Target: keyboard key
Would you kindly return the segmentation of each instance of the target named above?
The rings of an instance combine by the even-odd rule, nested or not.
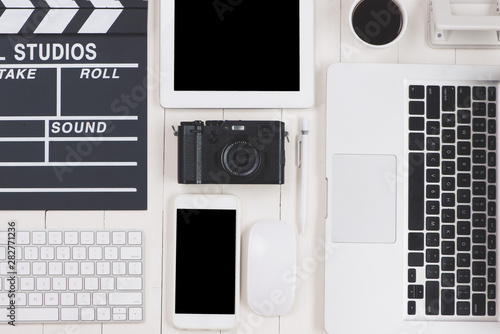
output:
[[[428,315],[438,315],[439,313],[439,304],[440,306],[439,297],[439,282],[437,281],[427,281],[425,287],[425,313]]]
[[[481,245],[474,245],[472,248],[472,258],[475,259],[486,259],[486,247]]]
[[[494,118],[495,116],[496,118],[496,103],[489,103],[488,106],[488,117]]]
[[[485,294],[472,294],[472,315],[477,315],[481,316],[486,314],[486,298]]]
[[[486,124],[486,119],[482,118],[473,118],[472,127],[474,132],[486,132],[487,125]]]
[[[409,98],[412,99],[424,99],[425,95],[425,90],[424,86],[420,85],[410,85],[409,88]]]
[[[142,308],[136,308],[130,307],[129,310],[129,320],[134,321],[141,321],[143,318],[143,314],[142,316],[143,310]]]
[[[425,125],[424,118],[422,117],[410,117],[409,120],[409,130],[412,131],[422,131],[425,129]]]
[[[458,237],[457,240],[457,251],[469,251],[470,249],[470,243],[471,241],[469,237]]]
[[[441,245],[441,251],[442,255],[454,255],[455,251],[455,242],[453,241],[443,241]]]
[[[486,100],[486,87],[480,86],[476,86],[474,87],[473,88],[473,99],[476,100]]]
[[[415,315],[416,313],[416,305],[415,301],[408,301],[408,310],[407,308],[408,315]]]
[[[61,308],[61,320],[64,321],[76,321],[79,319],[78,314],[79,309],[77,308]]]
[[[427,249],[426,252],[426,262],[429,263],[439,263],[439,249]]]
[[[474,229],[472,235],[473,239],[473,243],[477,243],[481,244],[482,243],[486,243],[486,231],[481,229]]]
[[[496,285],[490,284],[489,284],[487,288],[488,292],[488,299],[495,299],[496,297]]]
[[[496,232],[496,219],[494,218],[488,218],[488,232],[492,233]]]
[[[424,102],[420,101],[410,101],[409,104],[409,114],[412,115],[424,115],[425,109],[425,107]]]
[[[470,108],[471,106],[471,88],[469,87],[463,86],[459,86],[457,90],[457,106],[461,108]]]
[[[473,216],[473,227],[485,227],[486,225],[486,215],[483,213],[474,213]]]
[[[457,208],[457,219],[470,219],[471,213],[471,209],[469,205],[458,205]]]
[[[408,240],[409,250],[423,250],[424,248],[424,234],[422,233],[409,233],[408,236]]]
[[[445,191],[454,191],[455,189],[455,178],[451,177],[443,177],[442,180],[442,190]],[[462,187],[461,183],[457,185],[460,187]],[[457,179],[460,181],[461,181],[461,179]],[[438,177],[440,176],[438,175],[437,175]],[[436,181],[439,182],[439,181],[440,180]]]
[[[488,133],[491,134],[496,134],[496,120],[492,119],[489,119],[488,122]]]
[[[445,143],[455,143],[455,139],[456,135],[455,134],[455,130],[451,129],[446,129],[442,131],[442,142]]]
[[[486,263],[482,261],[474,261],[472,264],[472,274],[476,276],[481,276],[486,275]]]
[[[420,133],[410,133],[409,136],[409,150],[423,150],[424,148],[424,134]]]
[[[142,278],[140,277],[117,277],[116,282],[116,289],[119,290],[141,290],[142,288]],[[423,290],[423,285],[422,288]]]
[[[440,90],[439,86],[427,86],[426,99],[426,115],[428,119],[439,119],[440,111]]]
[[[494,235],[488,235],[488,244],[487,242],[488,249],[496,249],[496,236]]]
[[[455,307],[454,290],[452,289],[442,289],[441,292],[441,314],[444,315],[454,315],[455,311]]]
[[[427,121],[426,130],[426,134],[432,136],[436,136],[440,134],[440,122],[436,121]]]
[[[423,297],[423,285],[409,285],[408,288],[408,299],[422,299]]]
[[[62,245],[62,232],[58,231],[51,231],[49,232],[48,233],[48,243],[51,245]]]
[[[486,103],[482,102],[474,102],[473,105],[473,116],[486,116]]]
[[[427,265],[426,268],[426,278],[429,279],[438,279],[439,277],[440,270],[438,265]]]
[[[486,146],[486,135],[484,134],[473,134],[472,139],[473,146],[476,148],[485,148]]]
[[[489,185],[488,188],[488,199],[496,199],[496,186],[494,185]]]
[[[424,161],[424,154],[420,153],[410,153],[409,156],[410,167],[409,180],[409,226],[408,225],[409,230],[423,230],[424,226],[424,166],[421,161]]]
[[[109,305],[115,306],[116,304],[117,306],[124,305],[142,305],[142,293],[109,293]]]
[[[441,277],[441,286],[444,287],[454,287],[455,285],[455,277],[454,273],[443,273]]]
[[[488,87],[488,101],[496,101],[496,87]],[[493,115],[492,117],[494,117]]]
[[[484,166],[473,166],[473,178],[479,180],[485,180],[486,178],[486,167]]]
[[[470,297],[470,286],[466,285],[460,285],[458,286],[457,287],[457,299],[469,299]]]
[[[486,151],[484,150],[473,150],[472,155],[472,159],[473,163],[478,164],[482,164],[486,163]]]
[[[439,217],[433,216],[429,216],[427,217],[426,218],[426,229],[429,230],[433,231],[434,230],[439,230],[440,226],[439,219]]]
[[[457,127],[457,138],[460,139],[464,140],[472,138],[471,137],[471,127],[467,125],[462,125]]]
[[[460,235],[469,235],[471,226],[470,227],[470,222],[466,221],[460,221],[458,222],[457,223],[457,234]]]
[[[472,281],[472,291],[477,292],[482,292],[486,291],[486,282],[484,278],[482,277],[474,277]]]
[[[426,140],[426,147],[428,151],[439,151],[440,149],[440,138],[438,137],[427,137]],[[410,135],[412,135],[411,133]]]
[[[495,316],[496,314],[496,302],[494,301],[488,301],[488,316]]]
[[[440,238],[439,233],[426,233],[426,246],[429,247],[438,247],[440,242]]]
[[[496,252],[494,251],[489,251],[487,257],[488,255],[488,265],[491,266],[495,266],[496,264]]]
[[[445,159],[455,159],[455,146],[449,145],[443,145],[441,149],[442,153],[442,158]]]
[[[460,301],[462,302],[457,302],[457,315],[470,315],[470,303],[467,301]]]
[[[120,259],[125,260],[138,260],[142,259],[142,251],[141,247],[121,247],[121,252]]]
[[[487,273],[488,284],[489,283],[495,283],[496,281],[496,269],[494,268],[488,268]]]
[[[430,199],[438,199],[439,197],[440,190],[439,185],[433,184],[431,184],[426,186],[426,197]]]
[[[442,114],[442,127],[449,128],[454,128],[456,123],[455,114],[451,113],[446,113]]]
[[[496,169],[492,168],[489,168],[488,171],[488,182],[491,183],[495,183],[496,181]]]
[[[466,156],[470,155],[471,151],[471,146],[469,142],[465,142],[461,141],[457,143],[457,155],[462,156]],[[470,170],[470,159],[465,159],[461,161],[463,166],[460,170],[464,170],[466,171]]]
[[[444,271],[454,271],[455,269],[455,258],[451,257],[443,257],[441,260],[441,270]]]
[[[445,111],[454,111],[455,109],[455,87],[453,86],[443,86],[442,89],[442,110]]]
[[[429,214],[439,214],[439,201],[427,201],[426,204],[426,213]]]
[[[457,283],[470,283],[470,270],[466,269],[458,269],[457,272]],[[467,255],[469,255],[468,253]]]
[[[409,269],[408,270],[408,282],[411,283],[415,283],[416,281],[416,270],[411,268]]]
[[[468,110],[458,110],[457,113],[457,123],[462,124],[470,124],[471,120],[471,112]]]
[[[458,253],[457,256],[457,267],[461,267],[463,268],[470,267],[470,254],[468,253]],[[463,283],[462,281],[461,283]]]
[[[411,267],[422,267],[424,264],[424,254],[422,253],[409,253],[408,256],[408,265]]]
[[[107,321],[111,320],[111,313],[110,308],[97,308],[96,312],[97,314],[97,320],[100,321]]]

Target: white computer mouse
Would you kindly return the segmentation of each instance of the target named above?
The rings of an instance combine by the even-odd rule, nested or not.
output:
[[[295,275],[296,259],[296,235],[294,230],[290,224],[282,221],[262,221],[255,224],[250,231],[248,250],[247,291],[247,295],[249,306],[255,313],[267,316],[276,316],[285,314],[290,310],[294,302],[296,274]]]

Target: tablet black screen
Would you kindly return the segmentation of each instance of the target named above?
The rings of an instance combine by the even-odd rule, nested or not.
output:
[[[299,0],[175,0],[174,69],[174,90],[179,91],[300,91],[300,49]]]

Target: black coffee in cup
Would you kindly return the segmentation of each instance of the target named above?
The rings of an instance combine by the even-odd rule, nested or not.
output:
[[[351,19],[354,30],[360,39],[369,44],[379,46],[387,44],[395,40],[403,30],[403,16],[402,11],[397,3],[392,0],[363,0],[357,4],[352,13]]]

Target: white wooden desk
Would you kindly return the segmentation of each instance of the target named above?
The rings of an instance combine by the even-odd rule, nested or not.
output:
[[[426,40],[427,0],[402,0],[407,10],[409,20],[406,34],[398,44],[386,49],[370,49],[355,41],[348,27],[347,16],[353,0],[315,0],[315,73],[316,95],[314,108],[305,110],[220,110],[162,110],[159,103],[159,6],[159,0],[151,0],[149,4],[149,67],[148,188],[148,211],[123,212],[113,211],[71,212],[50,211],[24,212],[0,212],[1,220],[6,227],[7,219],[16,219],[20,228],[111,228],[139,228],[145,231],[145,321],[138,324],[33,325],[19,324],[15,327],[1,325],[0,332],[7,334],[84,334],[181,333],[172,327],[173,267],[173,201],[177,195],[185,193],[226,193],[236,195],[242,203],[242,280],[240,326],[229,332],[241,334],[324,333],[324,260],[328,253],[324,248],[325,189],[326,69],[333,62],[435,63],[440,64],[500,64],[500,50],[436,50],[429,47]],[[291,140],[286,146],[286,182],[283,186],[213,185],[177,185],[177,138],[173,136],[171,125],[177,126],[180,122],[196,119],[271,119],[284,121]],[[253,314],[247,305],[246,292],[246,261],[249,229],[258,221],[264,219],[281,219],[289,222],[299,231],[298,195],[299,174],[296,164],[296,137],[300,129],[300,120],[304,115],[310,118],[310,168],[308,196],[308,222],[304,237],[298,236],[298,286],[294,307],[287,316],[266,318]]]

